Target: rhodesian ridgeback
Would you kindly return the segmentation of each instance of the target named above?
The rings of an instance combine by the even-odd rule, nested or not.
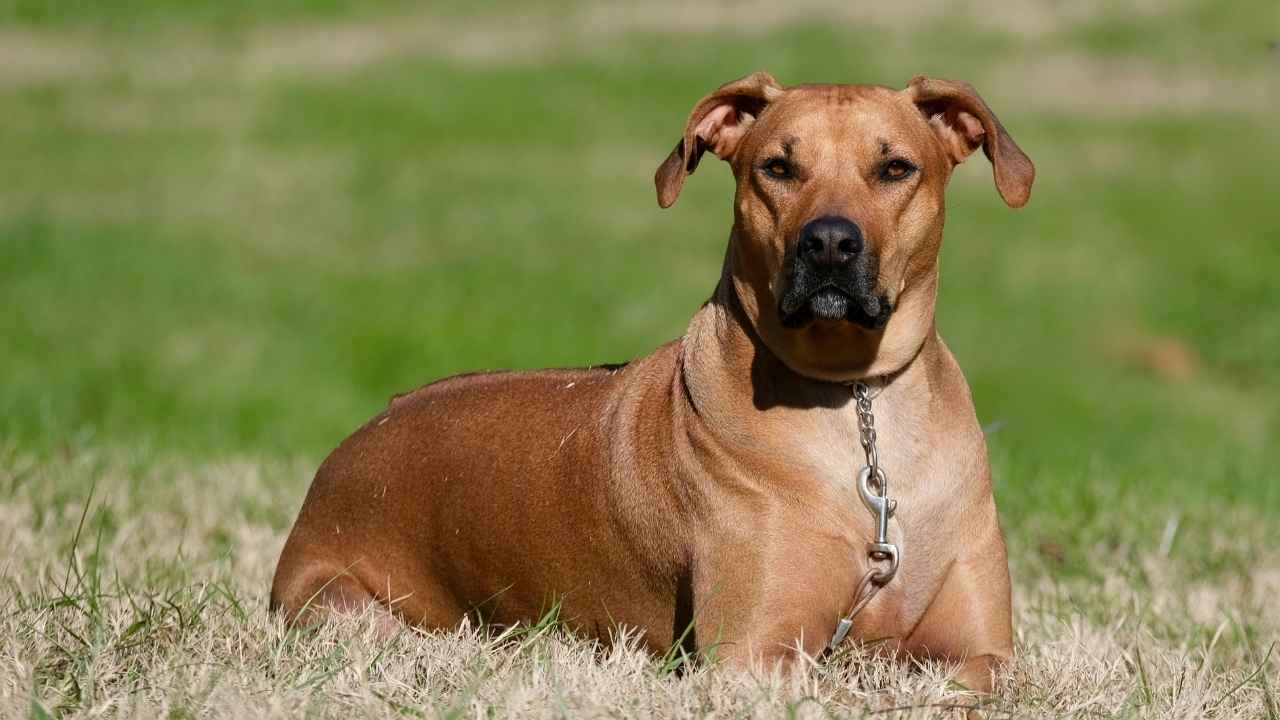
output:
[[[736,180],[734,218],[719,284],[680,338],[624,365],[460,375],[403,394],[340,445],[320,467],[280,558],[271,595],[272,608],[301,623],[372,607],[383,622],[449,628],[468,616],[501,625],[537,620],[554,602],[569,628],[607,642],[625,625],[653,652],[716,649],[715,656],[744,665],[821,652],[842,637],[855,602],[864,606],[851,623],[853,639],[890,641],[900,657],[942,659],[959,664],[959,683],[990,692],[995,665],[1012,654],[1010,578],[992,491],[985,442],[962,371],[936,330],[935,311],[946,186],[955,166],[981,146],[993,165],[996,189],[1010,207],[1028,202],[1035,168],[969,84],[917,76],[904,91],[869,85],[783,85],[759,72],[721,87],[695,104],[678,145],[656,172],[658,203],[670,207],[707,149],[730,164]],[[871,481],[859,473],[875,454]]]

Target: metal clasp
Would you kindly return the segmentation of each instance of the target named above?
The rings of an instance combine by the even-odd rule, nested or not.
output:
[[[868,465],[863,467],[858,476],[857,483],[858,491],[862,501],[876,518],[876,540],[868,545],[868,555],[874,561],[890,563],[886,570],[877,570],[872,578],[876,584],[883,585],[893,578],[899,566],[899,551],[897,545],[889,542],[887,535],[889,518],[896,512],[897,502],[887,497],[887,476],[881,468]],[[871,487],[871,479],[874,473],[879,494],[875,493]]]
[[[887,529],[887,520],[896,513],[897,502],[873,491],[869,484],[873,473],[871,465],[866,465],[860,471],[857,480],[857,488],[862,502],[878,519],[883,516]],[[877,466],[875,472],[877,485],[881,493],[885,492],[887,485],[887,478],[883,470]]]

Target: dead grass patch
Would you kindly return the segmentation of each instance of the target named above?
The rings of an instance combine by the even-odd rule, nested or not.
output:
[[[86,452],[40,463],[11,451],[0,453],[0,540],[10,552],[0,572],[0,716],[26,716],[32,707],[73,716],[187,714],[212,717],[385,717],[411,715],[550,717],[824,717],[833,716],[950,717],[978,700],[948,684],[950,667],[930,666],[915,670],[877,658],[872,649],[850,648],[829,662],[786,674],[701,667],[677,676],[625,640],[608,649],[567,636],[553,621],[496,635],[469,626],[442,633],[406,632],[381,642],[366,619],[356,618],[309,633],[288,632],[265,612],[265,593],[286,525],[305,485],[311,463],[232,461],[194,465],[177,460],[129,460]],[[1055,577],[1014,545],[1018,661],[1004,674],[1000,698],[987,704],[988,717],[1056,716],[1061,717],[1260,718],[1275,710],[1278,664],[1272,649],[1280,624],[1271,603],[1280,575],[1280,555],[1259,543],[1269,532],[1244,510],[1229,512],[1235,532],[1218,537],[1216,550],[1255,559],[1251,566],[1197,579],[1179,556],[1156,549],[1139,553],[1146,582],[1136,582],[1123,552],[1096,556],[1103,581]],[[89,487],[96,489],[81,527]]]

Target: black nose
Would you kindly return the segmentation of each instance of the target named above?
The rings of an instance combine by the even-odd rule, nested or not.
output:
[[[804,226],[800,235],[798,250],[799,257],[815,265],[839,265],[849,263],[862,251],[864,244],[862,233],[857,224],[844,217],[828,215],[814,219]]]

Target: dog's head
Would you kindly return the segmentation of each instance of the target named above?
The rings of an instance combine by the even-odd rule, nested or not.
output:
[[[725,85],[696,103],[680,141],[655,175],[659,204],[669,208],[706,149],[730,163],[736,178],[735,220],[729,255],[730,273],[739,301],[763,342],[793,370],[810,377],[839,381],[892,372],[912,358],[932,328],[944,210],[944,190],[953,168],[981,145],[993,165],[996,188],[1007,204],[1018,208],[1027,202],[1034,176],[1034,167],[980,96],[966,83],[917,77],[902,91],[870,85],[802,85],[783,88],[767,73],[759,72]]]

